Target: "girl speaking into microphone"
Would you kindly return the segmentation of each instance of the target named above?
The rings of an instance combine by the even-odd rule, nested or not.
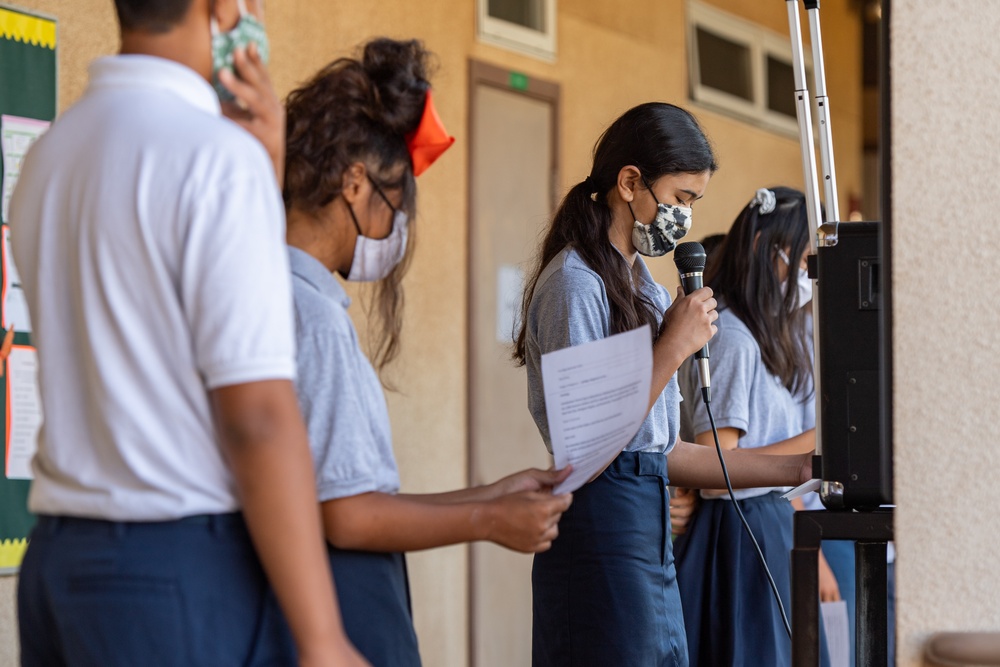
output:
[[[681,398],[676,373],[683,360],[705,345],[715,332],[716,302],[708,287],[674,299],[652,277],[644,259],[667,255],[691,226],[692,206],[702,197],[717,166],[713,150],[695,118],[685,110],[667,103],[645,103],[624,113],[605,132],[596,145],[591,174],[567,193],[551,222],[526,287],[515,359],[527,367],[530,409],[545,443],[551,450],[540,366],[542,354],[648,325],[653,333],[653,379],[647,417],[634,438],[600,476],[578,490],[560,525],[560,534],[549,551],[536,555],[533,568],[533,666],[619,667],[688,666],[688,653],[670,540],[668,476],[678,485],[701,488],[725,485],[715,451],[679,440]],[[726,455],[734,486],[748,487],[800,483],[811,475],[809,455],[762,457],[732,451]]]

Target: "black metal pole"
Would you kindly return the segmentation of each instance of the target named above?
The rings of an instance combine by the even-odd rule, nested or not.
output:
[[[794,544],[791,555],[792,603],[792,663],[794,667],[817,667],[819,663],[820,644],[819,631],[819,603],[818,558],[822,534],[822,530],[814,519],[814,512],[796,512],[794,524]]]
[[[820,658],[818,570],[818,554],[822,540],[856,540],[857,667],[887,667],[887,585],[886,550],[893,533],[893,514],[890,509],[871,512],[795,511],[793,545],[791,556],[792,626],[792,663],[794,667],[817,667]]]
[[[856,637],[856,658],[858,667],[887,667],[888,660],[887,641],[888,637],[887,616],[887,542],[872,542],[858,540],[855,545],[856,561],[857,594]]]

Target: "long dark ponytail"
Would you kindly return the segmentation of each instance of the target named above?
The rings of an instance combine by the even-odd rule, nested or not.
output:
[[[668,103],[646,103],[633,108],[614,121],[597,142],[591,175],[568,192],[554,216],[533,267],[522,299],[520,327],[512,357],[520,364],[524,364],[526,351],[527,313],[541,272],[550,261],[567,246],[572,246],[581,257],[603,280],[609,301],[611,333],[628,331],[648,322],[655,332],[659,315],[650,301],[634,288],[630,266],[608,237],[613,217],[607,197],[616,184],[620,170],[629,164],[637,167],[648,184],[668,174],[714,172],[717,168],[715,155],[707,138],[694,117],[687,111]]]

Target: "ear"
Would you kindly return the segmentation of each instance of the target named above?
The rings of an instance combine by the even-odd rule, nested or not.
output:
[[[355,162],[348,166],[343,173],[341,193],[345,200],[352,205],[366,200],[369,195],[370,184],[367,178],[367,169],[363,162]]]
[[[233,29],[239,20],[240,14],[238,0],[209,0],[211,14],[217,21],[220,30],[224,32]]]
[[[628,164],[619,171],[617,181],[617,192],[623,201],[630,202],[634,200],[635,194],[639,189],[644,187],[641,177],[641,173],[637,167]]]
[[[759,229],[754,236],[753,245],[753,249],[754,253],[756,253],[761,232]]]

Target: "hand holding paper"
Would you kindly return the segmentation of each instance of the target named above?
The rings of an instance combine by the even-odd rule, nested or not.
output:
[[[568,468],[544,470],[533,468],[520,471],[507,476],[490,485],[495,491],[497,497],[508,494],[535,491],[541,492],[550,491],[556,487],[568,477],[572,470]]]
[[[648,325],[635,330],[543,355],[541,361],[547,419],[556,467],[574,466],[571,475],[553,490],[557,494],[575,491],[605,469],[635,436],[647,415],[653,368],[651,333]]]

